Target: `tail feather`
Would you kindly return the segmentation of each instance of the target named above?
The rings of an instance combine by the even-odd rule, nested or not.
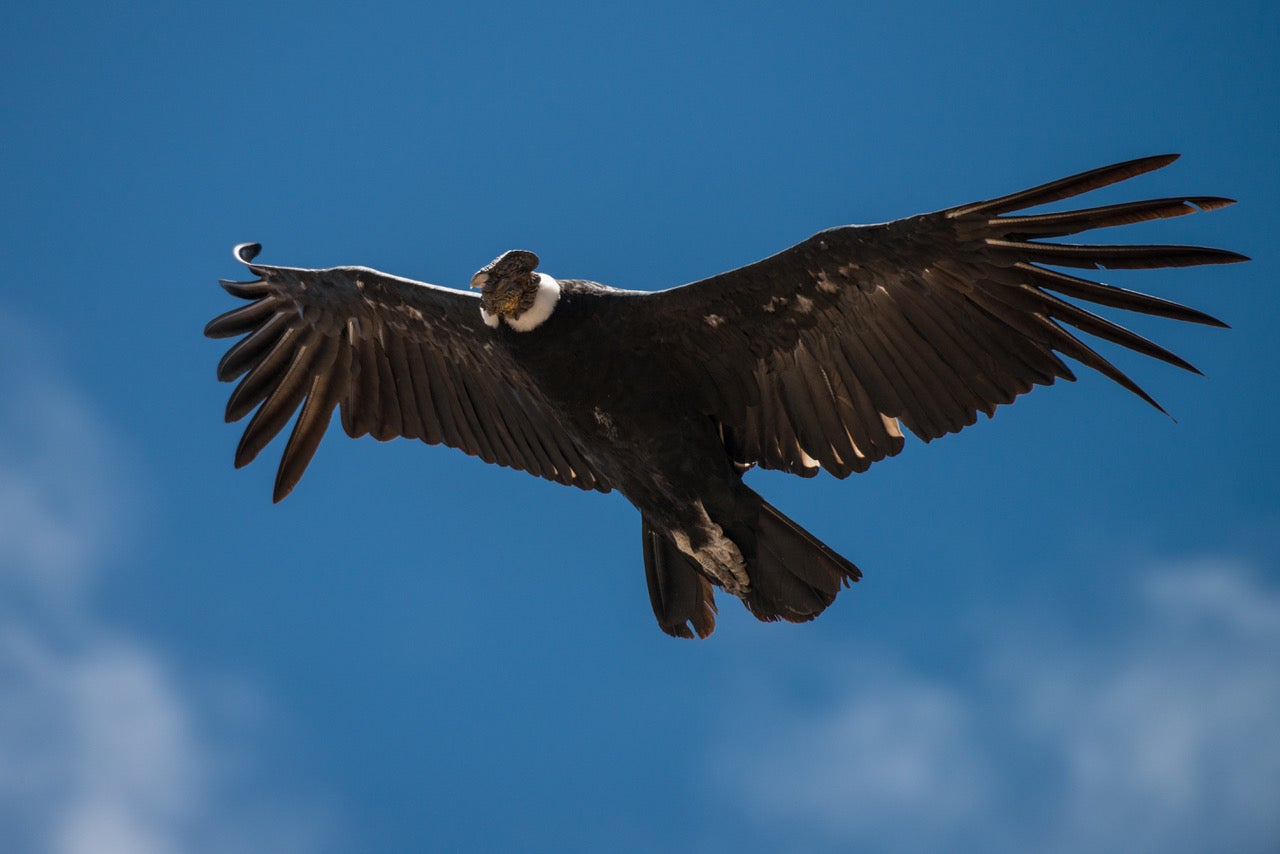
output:
[[[750,490],[751,503],[758,505],[752,530],[730,525],[728,532],[746,556],[746,570],[750,585],[742,598],[749,611],[761,621],[808,622],[832,603],[841,589],[862,577],[858,568]],[[685,638],[705,638],[714,631],[717,611],[714,601],[714,586],[694,558],[681,551],[667,534],[657,531],[646,517],[642,525],[643,554],[650,601],[661,630],[670,635]]]
[[[679,550],[669,538],[653,529],[648,520],[644,518],[642,528],[644,562],[651,604],[660,627],[667,634],[681,638],[708,637],[714,630],[717,611],[714,601],[714,589],[711,583],[700,571],[695,560]]]
[[[747,564],[751,585],[744,602],[755,617],[765,621],[807,622],[813,619],[833,602],[840,590],[861,578],[860,569],[761,498],[758,520],[756,554]]]

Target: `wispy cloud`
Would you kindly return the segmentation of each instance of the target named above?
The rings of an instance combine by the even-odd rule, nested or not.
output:
[[[0,312],[0,382],[6,390],[6,419],[0,423],[0,660],[0,834],[7,850],[75,854],[148,854],[250,850],[305,851],[319,848],[308,810],[264,802],[255,779],[228,769],[236,747],[213,736],[217,724],[161,649],[103,621],[90,604],[96,569],[123,544],[129,524],[130,488],[116,464],[109,432],[82,396],[45,364],[39,346],[22,336],[21,326]]]
[[[122,509],[128,505],[128,493],[119,493],[121,482],[113,468],[108,437],[82,400],[64,384],[53,380],[25,348],[7,346],[0,354],[0,377],[6,390],[6,418],[0,429],[0,548],[0,580],[11,608],[17,596],[28,614],[32,606],[44,612],[79,606],[78,599],[89,589],[91,571],[116,545],[111,532],[120,530]],[[0,315],[0,330],[9,333],[8,325]]]
[[[1280,677],[1280,593],[1249,566],[1230,560],[1207,559],[1152,567],[1132,591],[1124,625],[1042,625],[1034,632],[1014,623],[988,624],[983,657],[949,676],[931,675],[909,667],[847,667],[841,689],[825,703],[778,700],[760,730],[740,731],[715,754],[716,784],[735,793],[736,804],[760,829],[812,849],[1050,851],[1272,852],[1280,838]],[[828,650],[830,661],[867,660],[868,652]]]

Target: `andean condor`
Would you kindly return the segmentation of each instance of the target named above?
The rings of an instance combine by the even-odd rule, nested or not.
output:
[[[743,472],[755,465],[808,477],[823,469],[841,479],[903,449],[902,425],[926,441],[961,429],[1035,386],[1075,377],[1057,353],[1097,370],[1159,409],[1137,384],[1069,331],[1069,326],[1191,371],[1196,369],[1171,352],[1063,298],[1220,327],[1221,321],[1182,305],[1048,268],[1156,268],[1246,261],[1234,252],[1189,246],[1087,245],[1042,241],[1085,231],[1221,208],[1232,200],[1214,197],[1174,197],[1052,213],[1016,214],[1167,166],[1177,155],[1137,158],[1005,196],[882,224],[831,228],[760,262],[660,293],[631,291],[539,273],[534,252],[510,250],[477,272],[470,284],[479,294],[410,281],[361,267],[302,269],[256,264],[257,244],[240,245],[234,253],[259,278],[250,282],[223,282],[227,292],[251,302],[210,321],[204,334],[216,338],[242,336],[217,365],[220,381],[240,380],[225,409],[228,423],[255,411],[235,452],[235,466],[247,465],[300,409],[279,467],[273,498],[278,502],[296,486],[337,408],[348,436],[414,437],[581,489],[620,492],[641,512],[643,557],[653,611],[663,632],[680,637],[709,636],[715,625],[714,587],[739,597],[759,620],[808,621],[824,610],[861,571],[744,485]]]

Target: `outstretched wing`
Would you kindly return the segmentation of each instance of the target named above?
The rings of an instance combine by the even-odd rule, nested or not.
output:
[[[250,463],[300,408],[278,470],[273,499],[278,502],[296,486],[326,430],[335,407],[340,407],[342,426],[352,438],[370,434],[383,441],[399,436],[452,446],[482,459],[569,485],[608,492],[611,486],[593,469],[543,397],[503,349],[493,346],[492,332],[483,325],[476,295],[407,280],[364,268],[299,269],[252,264],[261,246],[247,243],[235,248],[236,256],[260,279],[250,282],[222,282],[227,292],[252,302],[217,317],[206,326],[205,334],[216,339],[244,335],[221,359],[216,375],[225,382],[240,379],[227,404],[226,421],[237,421],[256,408],[236,451],[236,467]]]
[[[726,445],[736,461],[812,477],[820,466],[842,478],[902,449],[901,423],[926,441],[959,430],[1037,385],[1075,377],[1057,354],[1073,357],[1160,408],[1139,386],[1065,328],[1071,327],[1194,372],[1192,365],[1146,339],[1057,296],[1186,321],[1222,326],[1216,319],[1175,303],[1054,271],[1045,266],[1080,268],[1159,268],[1243,261],[1245,256],[1216,249],[1182,246],[1054,244],[1037,240],[1222,207],[1233,201],[1214,197],[1165,198],[1048,214],[1009,215],[1017,211],[1070,197],[1166,166],[1176,154],[1112,165],[999,198],[879,225],[832,228],[759,263],[651,296],[669,340],[663,352],[690,355],[683,368],[703,382],[709,410],[720,423]]]

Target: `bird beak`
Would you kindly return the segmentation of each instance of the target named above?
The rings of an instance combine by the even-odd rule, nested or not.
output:
[[[481,271],[475,274],[470,282],[470,287],[474,289],[482,288],[487,282],[489,277],[489,273]]]

